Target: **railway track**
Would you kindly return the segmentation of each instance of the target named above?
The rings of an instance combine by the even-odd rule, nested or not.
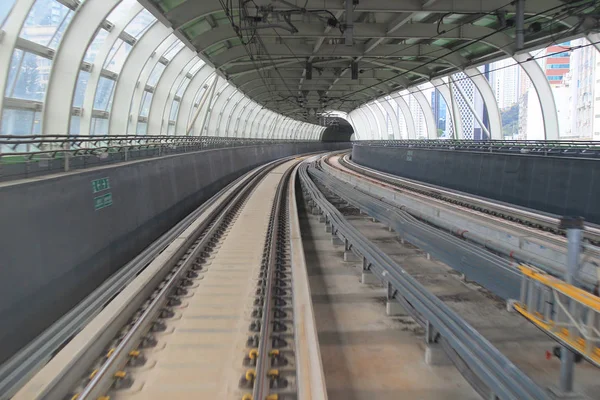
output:
[[[408,185],[404,185],[405,180],[363,167],[348,161],[348,155],[343,156],[337,155],[322,157],[321,167],[328,172],[353,185],[358,189],[393,207],[406,211],[415,217],[463,239],[480,245],[492,252],[508,259],[537,266],[561,278],[566,264],[566,239],[548,229],[543,230],[533,224],[523,224],[518,222],[516,218],[504,218],[488,210],[472,207],[465,207],[455,202],[446,201],[438,196],[438,188],[431,188],[427,185],[408,180]],[[597,270],[600,263],[600,248],[590,243],[584,243],[584,253],[578,279],[581,284],[589,290],[593,290],[599,279]],[[593,228],[588,227],[588,233],[593,234]],[[497,204],[486,201],[492,208]],[[528,210],[528,214],[537,215]],[[515,212],[521,212],[517,207]],[[521,218],[527,218],[524,213]]]
[[[547,232],[564,236],[564,232],[559,229],[559,217],[499,202],[495,202],[475,196],[465,194],[405,178],[402,178],[361,166],[351,161],[349,153],[339,157],[339,163],[346,168],[362,175],[376,179],[382,182],[432,198],[501,218],[512,222],[535,228]],[[594,224],[585,223],[584,239],[591,244],[596,246],[600,245],[600,227]]]
[[[294,170],[300,159],[289,159],[265,167],[211,213],[199,217],[177,237],[49,362],[23,386],[13,399],[86,399],[219,398],[268,399],[325,398],[324,380],[320,368],[320,359],[301,246],[296,239],[300,236],[295,207]],[[298,384],[297,376],[303,376],[302,384]]]

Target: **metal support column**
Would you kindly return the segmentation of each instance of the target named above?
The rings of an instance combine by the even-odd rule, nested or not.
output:
[[[573,286],[578,273],[581,243],[583,228],[583,218],[571,217],[563,217],[560,222],[560,228],[566,230],[568,243],[567,263],[565,277],[565,282]],[[564,345],[561,350],[560,390],[564,395],[573,391],[575,354]],[[574,313],[575,310],[571,309],[576,305],[571,299],[569,306],[570,311]]]

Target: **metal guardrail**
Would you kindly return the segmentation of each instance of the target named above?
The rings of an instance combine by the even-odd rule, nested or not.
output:
[[[381,140],[355,141],[354,144],[359,145],[383,147],[416,148],[440,150],[482,152],[508,154],[516,154],[550,156],[562,156],[594,158],[600,158],[600,142],[596,141],[532,141],[510,140],[484,140],[486,141],[471,140],[437,139],[438,140],[415,139],[417,140]]]
[[[519,294],[520,276],[517,263],[493,253],[477,244],[466,241],[448,232],[421,221],[407,211],[376,196],[364,192],[359,188],[345,182],[317,168],[310,168],[310,174],[347,202],[358,208],[391,227],[405,240],[462,273],[469,279],[478,283],[504,299],[516,298]]]
[[[462,368],[468,368],[469,375],[488,388],[485,394],[487,398],[493,398],[521,400],[534,399],[549,399],[547,394],[524,374],[479,333],[434,295],[430,293],[417,281],[402,269],[402,267],[381,251],[346,220],[343,216],[326,198],[309,176],[308,165],[304,163],[299,171],[303,189],[325,216],[326,223],[330,224],[332,233],[351,244],[352,250],[363,258],[363,267],[374,273],[382,280],[397,290],[398,301],[409,306],[406,311],[412,314],[418,322],[425,323],[429,337],[434,338],[439,337],[443,347],[451,349],[450,354],[459,356]]]
[[[13,158],[20,157],[16,162],[44,158],[53,158],[69,156],[101,155],[107,153],[121,152],[125,153],[138,150],[157,149],[163,149],[167,152],[173,152],[178,149],[182,151],[187,151],[219,147],[230,147],[286,143],[311,142],[313,141],[306,141],[275,139],[243,138],[203,136],[158,136],[124,135],[73,136],[65,135],[40,135],[28,136],[0,135],[0,162],[9,157]]]

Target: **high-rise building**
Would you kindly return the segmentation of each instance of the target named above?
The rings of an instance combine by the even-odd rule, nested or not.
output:
[[[559,45],[550,46],[546,49],[545,53],[547,57],[545,57],[545,73],[547,78],[551,85],[558,85],[563,84],[565,76],[569,72],[570,66],[570,51],[564,46],[569,46],[570,42],[566,42]]]
[[[518,103],[519,97],[523,94],[520,87],[521,83],[521,67],[512,59],[508,58],[490,64],[489,80],[494,92],[499,109],[506,109]]]
[[[447,125],[446,121],[447,107],[445,102],[442,97],[440,92],[436,89],[431,92],[431,102],[434,113],[436,123],[436,127],[439,133],[441,131],[442,136],[447,137],[446,127]]]

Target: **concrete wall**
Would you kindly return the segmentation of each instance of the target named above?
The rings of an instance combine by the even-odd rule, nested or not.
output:
[[[303,143],[248,147],[212,150],[109,166],[68,174],[0,184],[0,344],[0,363],[33,338],[88,294],[104,280],[207,199],[240,175],[261,164],[285,156],[326,149],[336,149],[350,146],[341,144]],[[95,211],[94,198],[107,193],[112,193],[112,205]],[[110,188],[94,194],[91,181],[108,177]]]
[[[359,164],[385,172],[469,193],[488,198],[561,216],[566,215],[583,216],[587,221],[600,224],[600,208],[597,203],[600,196],[600,161],[593,159],[523,155],[495,154],[471,152],[370,146],[355,144],[352,153],[353,160]]]

